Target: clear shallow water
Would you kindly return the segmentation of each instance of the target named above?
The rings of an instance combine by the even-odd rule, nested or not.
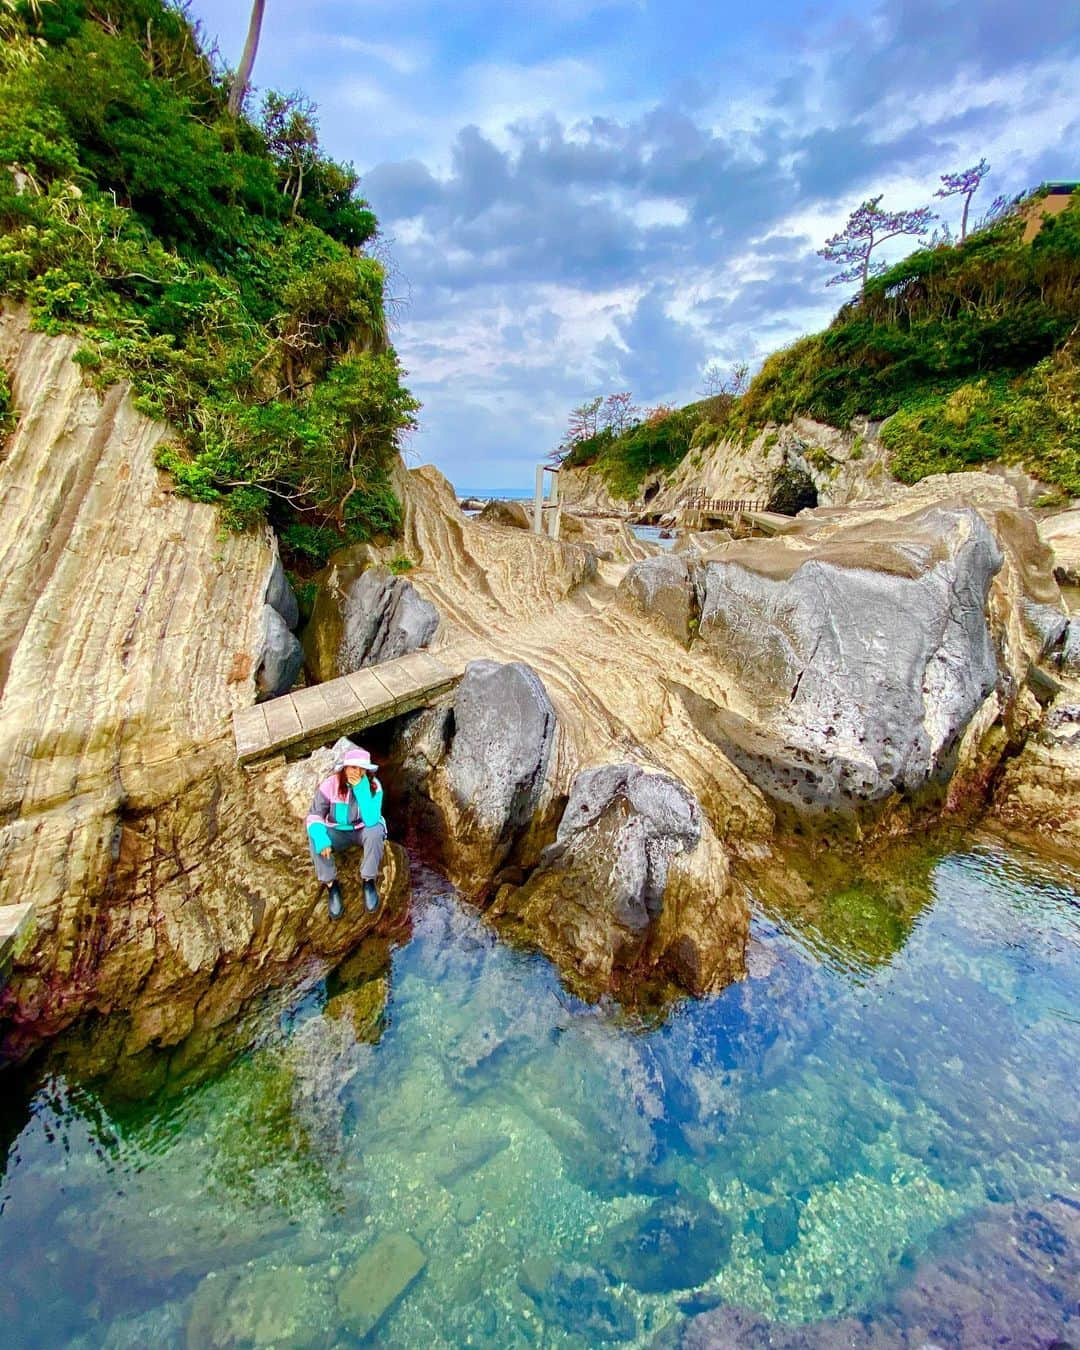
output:
[[[67,1036],[42,1066],[4,1084],[8,1152],[0,1216],[0,1308],[6,1345],[350,1345],[348,1278],[387,1234],[409,1234],[427,1265],[371,1332],[370,1343],[395,1346],[584,1346],[614,1335],[643,1346],[678,1329],[688,1307],[719,1301],[795,1325],[870,1313],[891,1299],[926,1253],[943,1254],[978,1284],[985,1243],[963,1237],[963,1219],[1080,1194],[1076,1069],[1080,1047],[1080,890],[1075,877],[986,845],[937,857],[903,855],[887,885],[855,880],[824,898],[756,917],[750,979],[709,1000],[684,1003],[651,1026],[610,1007],[586,1008],[567,995],[544,960],[506,948],[429,873],[422,876],[414,936],[385,969],[367,952],[327,979],[270,1000],[216,1042],[94,1076],[112,1035],[108,1025]],[[648,1218],[674,1203],[719,1212],[707,1241],[653,1243],[663,1289],[636,1288],[611,1268],[626,1265],[628,1223],[646,1221],[630,1247],[648,1248]],[[360,1280],[368,1287],[394,1284],[392,1258]]]
[[[675,540],[673,536],[665,538],[661,537],[661,530],[659,526],[641,525],[631,525],[631,530],[637,538],[643,541],[656,544],[667,552],[674,548]]]

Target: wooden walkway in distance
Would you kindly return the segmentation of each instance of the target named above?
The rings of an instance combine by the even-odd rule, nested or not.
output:
[[[341,677],[295,691],[233,713],[238,764],[250,764],[283,752],[293,759],[335,740],[422,707],[456,686],[463,671],[451,668],[424,650],[364,668]]]
[[[712,498],[699,493],[683,498],[679,504],[683,509],[696,510],[708,515],[730,515],[748,513],[766,512],[767,501],[763,500],[730,499]]]

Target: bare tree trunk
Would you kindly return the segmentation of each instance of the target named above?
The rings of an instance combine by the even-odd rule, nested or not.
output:
[[[293,199],[291,214],[290,219],[295,221],[302,193],[304,173],[302,161],[298,167],[298,177],[295,195]]]
[[[253,0],[250,23],[240,65],[230,91],[228,106],[231,116],[238,116],[249,84],[259,42],[265,4],[265,0]]]
[[[973,193],[969,191],[965,196],[961,223],[960,242],[964,241],[966,237],[968,214],[970,204]]]

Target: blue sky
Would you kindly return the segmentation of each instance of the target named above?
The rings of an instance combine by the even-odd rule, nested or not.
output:
[[[885,192],[885,205],[916,206],[930,200],[940,174],[989,158],[983,203],[1048,179],[1080,177],[1080,6],[1067,0],[885,0],[869,4],[760,0],[742,5],[608,0],[456,0],[454,4],[407,0],[268,0],[255,80],[258,88],[301,89],[319,104],[323,143],[335,157],[353,161],[381,224],[398,349],[424,409],[407,458],[437,464],[460,488],[529,486],[534,466],[560,439],[569,407],[594,394],[629,388],[641,404],[685,402],[699,395],[708,363],[759,362],[770,351],[825,324],[844,295],[825,287],[830,268],[814,252],[865,196]],[[248,0],[194,0],[193,12],[235,65],[247,30]],[[956,201],[939,204],[954,224]]]

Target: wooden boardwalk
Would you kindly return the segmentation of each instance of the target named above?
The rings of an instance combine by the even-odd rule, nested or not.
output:
[[[701,493],[684,497],[679,504],[684,510],[699,511],[707,515],[729,515],[765,512],[767,507],[767,500],[725,499],[708,497]]]
[[[283,752],[292,759],[338,739],[421,707],[453,688],[461,678],[462,671],[453,669],[424,650],[388,661],[234,712],[234,729],[238,763],[250,764]]]

